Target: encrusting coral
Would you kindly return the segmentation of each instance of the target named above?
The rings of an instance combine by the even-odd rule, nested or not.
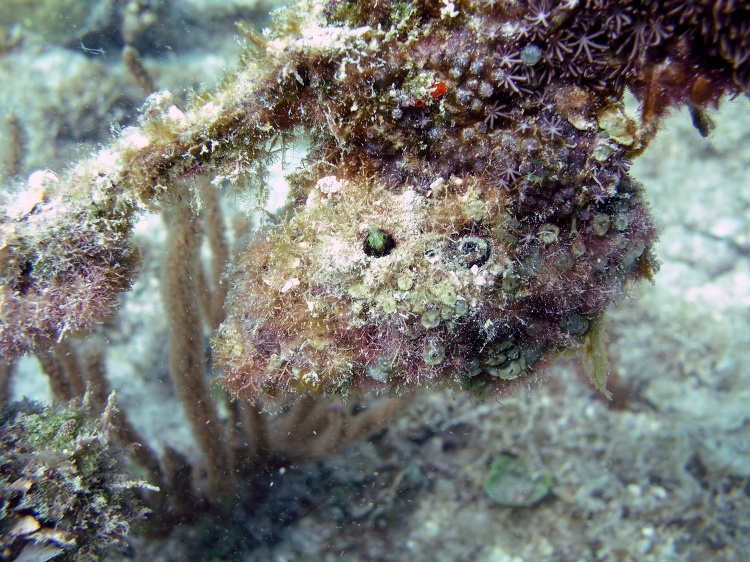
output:
[[[137,127],[128,128],[109,146],[60,177],[41,171],[4,200],[0,226],[0,350],[7,359],[47,347],[70,333],[86,332],[112,310],[117,293],[130,288],[139,259],[130,234],[139,211],[182,199],[196,214],[202,205],[199,186],[206,175],[261,204],[265,200],[265,165],[296,138],[311,145],[304,166],[289,177],[292,193],[279,223],[250,239],[230,270],[227,315],[213,343],[225,386],[236,396],[254,400],[283,398],[288,392],[343,393],[373,389],[401,391],[412,386],[435,384],[501,394],[536,375],[566,349],[584,348],[595,385],[604,391],[606,372],[601,329],[604,310],[634,282],[652,277],[656,262],[651,250],[657,233],[639,185],[627,174],[632,159],[646,148],[668,108],[687,103],[702,134],[710,129],[704,110],[727,94],[750,93],[749,3],[668,0],[641,4],[614,0],[493,2],[309,2],[276,12],[274,24],[263,37],[244,30],[249,47],[238,68],[215,92],[196,95],[184,111],[175,106],[168,91],[150,95]],[[630,90],[640,105],[639,120],[626,115],[623,99]]]

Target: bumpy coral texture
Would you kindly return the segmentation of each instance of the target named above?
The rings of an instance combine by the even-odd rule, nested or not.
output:
[[[138,262],[131,229],[141,209],[201,199],[188,180],[202,176],[262,200],[265,164],[294,136],[304,136],[311,147],[306,164],[291,179],[293,190],[280,225],[256,235],[231,270],[227,319],[213,343],[226,387],[241,398],[276,398],[290,391],[402,390],[413,385],[443,384],[499,394],[532,378],[565,349],[583,347],[593,361],[597,386],[602,387],[601,314],[633,282],[652,276],[655,230],[639,185],[628,174],[631,161],[645,149],[669,108],[688,104],[701,134],[711,130],[704,110],[728,94],[749,93],[750,4],[746,1],[668,0],[637,2],[615,0],[391,1],[372,2],[310,0],[278,13],[264,38],[245,31],[249,45],[238,66],[215,91],[196,95],[182,112],[167,91],[150,96],[137,126],[128,127],[109,146],[57,178],[45,175],[34,198],[23,188],[2,194],[0,220],[0,351],[7,360],[48,347],[70,333],[88,331],[112,311],[118,294],[132,286]],[[623,111],[624,92],[632,92],[640,107],[636,119]]]
[[[532,2],[446,2],[432,7],[414,3],[383,3],[370,9],[353,2],[328,3],[321,16],[320,28],[345,31],[353,43],[351,55],[328,65],[299,65],[294,70],[300,82],[299,113],[318,116],[307,166],[295,176],[290,216],[282,225],[256,237],[233,270],[230,314],[215,343],[227,387],[240,397],[279,397],[289,391],[342,392],[376,389],[398,391],[413,385],[437,384],[501,394],[535,376],[563,350],[580,347],[598,329],[601,313],[634,282],[651,277],[655,263],[652,248],[657,232],[638,184],[627,174],[632,159],[646,147],[667,107],[683,102],[699,108],[718,101],[722,91],[747,92],[745,4],[733,4],[714,11],[698,1],[686,13],[677,2]],[[622,102],[626,87],[639,98],[639,120],[626,116]],[[387,236],[391,243],[387,253],[372,249],[372,239]],[[733,47],[721,39],[733,33]]]

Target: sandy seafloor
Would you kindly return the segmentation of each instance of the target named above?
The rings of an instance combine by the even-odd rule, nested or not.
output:
[[[520,562],[525,561],[653,560],[750,561],[750,280],[750,101],[738,98],[712,114],[718,126],[710,139],[701,138],[684,110],[669,117],[656,141],[632,167],[632,176],[644,183],[663,232],[656,251],[662,263],[654,285],[642,285],[609,312],[610,351],[617,374],[615,405],[607,404],[579,374],[574,362],[557,364],[546,384],[500,403],[425,391],[403,406],[402,414],[372,439],[350,443],[344,453],[315,462],[290,462],[261,470],[257,476],[266,493],[248,509],[237,509],[232,521],[184,525],[166,539],[134,538],[123,559],[176,561],[193,560],[379,560]],[[23,138],[21,175],[40,168],[58,169],[107,141],[112,122],[131,123],[143,96],[113,51],[85,54],[79,44],[41,44],[32,34],[0,56],[0,118],[12,114],[17,125],[1,124],[0,148],[6,166],[15,139]],[[131,420],[159,451],[167,443],[201,463],[184,415],[171,388],[165,366],[167,324],[160,307],[159,259],[164,234],[159,217],[146,217],[136,230],[145,258],[138,286],[124,299],[118,318],[95,335],[108,341],[108,373]],[[144,57],[158,88],[170,88],[179,99],[184,89],[212,83],[239,52],[232,19],[258,17],[247,2],[206,2],[191,0],[167,8],[145,42]],[[503,452],[522,456],[536,473],[548,472],[553,480],[549,496],[534,507],[509,508],[493,503],[482,487],[490,462]],[[49,389],[33,358],[20,361],[13,393],[49,400]],[[173,32],[185,25],[185,35]]]

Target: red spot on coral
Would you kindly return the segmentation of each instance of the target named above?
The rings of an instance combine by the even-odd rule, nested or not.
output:
[[[444,95],[447,91],[447,85],[442,81],[436,81],[432,86],[432,91],[430,95],[434,99],[438,99]]]

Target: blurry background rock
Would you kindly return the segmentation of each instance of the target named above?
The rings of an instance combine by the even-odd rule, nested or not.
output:
[[[235,26],[238,21],[249,20],[259,29],[268,22],[268,12],[279,2],[247,0],[228,1],[204,0],[169,1],[165,0],[9,0],[0,4],[0,75],[14,78],[0,82],[0,146],[4,147],[0,165],[0,175],[24,174],[40,167],[61,168],[110,138],[112,128],[132,123],[144,98],[144,94],[126,66],[121,63],[121,51],[126,44],[136,48],[157,89],[167,88],[182,96],[194,88],[209,88],[221,74],[225,65],[234,63],[241,49]]]
[[[90,1],[70,0],[5,0],[0,7],[0,26],[10,27],[15,24],[20,25],[24,31],[43,37],[51,43],[66,44],[80,40],[86,33],[100,28],[108,21],[114,4],[114,0],[94,0]]]

